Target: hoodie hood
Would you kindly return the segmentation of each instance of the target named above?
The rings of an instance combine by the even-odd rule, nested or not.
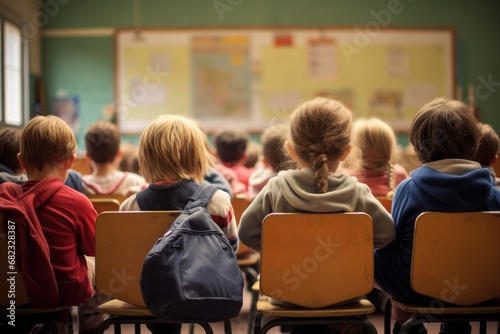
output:
[[[320,193],[316,186],[312,169],[306,168],[299,170],[291,170],[281,171],[276,177],[278,188],[282,195],[289,204],[299,210],[309,212],[350,212],[355,211],[358,200],[360,187],[367,187],[366,185],[358,184],[357,179],[346,174],[331,174],[328,178],[328,188],[326,193]]]
[[[488,169],[484,168],[476,169],[465,173],[461,175],[455,175],[439,172],[425,165],[411,172],[411,177],[418,188],[428,196],[434,199],[435,203],[438,207],[457,207],[461,208],[465,211],[475,211],[480,210],[488,203],[493,191],[493,180]]]

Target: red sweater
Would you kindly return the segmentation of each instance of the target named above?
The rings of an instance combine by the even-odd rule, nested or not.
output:
[[[17,263],[23,276],[30,301],[33,306],[52,306],[62,303],[68,305],[77,305],[87,300],[91,295],[91,288],[88,280],[86,262],[84,255],[95,256],[95,220],[97,215],[90,202],[85,196],[62,184],[60,180],[53,178],[48,178],[41,181],[28,181],[21,187],[10,183],[0,184],[0,210],[12,212],[6,215],[6,219],[16,222],[16,231]],[[50,272],[46,266],[45,259],[49,255],[53,274],[57,283],[56,287],[47,283],[41,283]],[[5,231],[6,220],[2,225]]]

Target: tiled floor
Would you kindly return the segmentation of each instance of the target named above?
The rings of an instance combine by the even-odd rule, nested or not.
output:
[[[231,321],[233,334],[248,334],[248,321],[250,306],[251,294],[246,291],[245,288],[244,303],[240,315]],[[379,313],[368,316],[368,320],[374,324],[380,334],[384,333],[383,322],[383,315]],[[439,324],[426,324],[428,334],[435,334],[439,333]],[[214,333],[224,333],[223,323],[215,323],[211,325]],[[122,334],[134,334],[134,325],[122,325]],[[489,321],[487,330],[489,334],[497,333],[497,324]],[[472,323],[472,334],[480,333],[478,323]],[[200,327],[195,325],[194,330],[194,334],[201,334],[206,332]],[[182,329],[182,334],[188,334],[190,329],[188,325],[184,325]],[[273,334],[277,334],[281,333],[279,328],[273,328],[268,333]],[[141,333],[147,334],[151,332],[143,325],[141,328]],[[107,334],[113,334],[114,332],[112,327],[110,327],[104,332]],[[76,323],[74,334],[78,333]]]

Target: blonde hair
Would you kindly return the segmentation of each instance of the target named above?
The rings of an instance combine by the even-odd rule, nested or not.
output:
[[[71,129],[60,117],[50,116],[38,116],[30,120],[25,126],[21,134],[20,149],[20,154],[27,165],[35,167],[40,171],[47,165],[53,165],[67,160],[76,153],[76,139]]]
[[[328,185],[328,178],[331,169],[334,165],[339,163],[340,158],[350,144],[351,140],[352,114],[350,110],[341,103],[332,99],[321,97],[317,97],[298,106],[291,116],[290,123],[289,132],[287,141],[301,160],[308,163],[314,172],[316,184],[320,192],[326,192]]]
[[[162,115],[152,122],[141,135],[139,146],[139,154],[138,158],[141,175],[145,178],[148,183],[153,183],[166,180],[175,181],[186,179],[192,179],[201,184],[204,176],[209,173],[209,167],[214,164],[214,157],[208,152],[205,142],[205,135],[199,127],[196,122],[183,116],[175,115]]]
[[[387,195],[391,196],[395,188],[395,181],[393,160],[397,151],[397,143],[395,134],[392,128],[385,122],[377,118],[362,118],[358,119],[354,122],[353,129],[353,140],[362,151],[362,168],[366,171],[381,171],[388,170],[389,174],[389,185],[391,192]]]

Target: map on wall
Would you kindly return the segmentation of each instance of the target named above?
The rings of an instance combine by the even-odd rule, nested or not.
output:
[[[247,36],[201,37],[194,36],[192,43],[192,86],[193,116],[200,119],[221,118],[248,118],[250,114],[250,97],[249,40]]]
[[[192,116],[209,131],[225,126],[242,128],[251,131],[260,131],[270,124],[284,121],[299,103],[317,96],[330,96],[340,100],[349,106],[357,117],[379,117],[391,124],[396,130],[405,131],[414,115],[423,104],[438,96],[454,97],[454,58],[453,31],[445,29],[415,29],[381,30],[367,42],[359,43],[359,30],[327,28],[321,30],[309,29],[257,29],[236,29],[174,30],[145,30],[138,36],[131,30],[119,30],[116,35],[117,73],[117,102],[120,128],[123,133],[139,133],[157,116],[163,114],[182,114]]]

